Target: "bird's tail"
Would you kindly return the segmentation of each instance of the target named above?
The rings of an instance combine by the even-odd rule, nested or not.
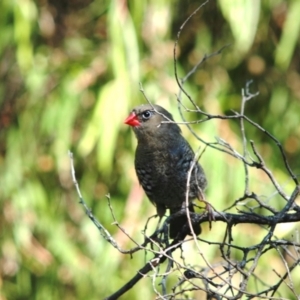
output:
[[[170,238],[172,239],[176,238],[177,234],[182,230],[185,225],[189,226],[188,224],[188,220],[186,214],[182,215],[174,216],[174,219],[170,221],[169,234]],[[185,208],[174,208],[170,209],[170,215],[176,214],[178,212],[182,210],[183,210],[184,213],[186,211]],[[198,235],[202,232],[201,231],[200,225],[194,225],[193,228],[194,233],[197,235]],[[189,207],[189,211],[192,212],[194,212],[194,208],[192,203],[190,203]],[[189,234],[191,235],[191,233],[189,230]]]

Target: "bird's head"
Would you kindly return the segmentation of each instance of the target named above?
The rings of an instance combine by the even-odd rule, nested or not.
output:
[[[180,134],[181,131],[179,127],[174,121],[172,115],[166,110],[162,107],[158,105],[154,105],[146,104],[137,107],[133,109],[129,116],[125,119],[124,123],[133,127],[133,129],[138,139],[146,138],[149,136],[155,137],[161,136],[164,134]]]

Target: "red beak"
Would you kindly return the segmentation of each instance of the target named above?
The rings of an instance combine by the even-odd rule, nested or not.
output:
[[[138,119],[136,114],[133,112],[125,119],[124,123],[133,127],[141,125],[140,124],[140,123]]]

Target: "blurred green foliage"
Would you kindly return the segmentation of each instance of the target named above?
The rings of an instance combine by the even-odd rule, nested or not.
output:
[[[172,111],[176,119],[180,120],[176,107],[177,86],[174,77],[173,58],[173,46],[179,27],[201,2],[195,1],[132,0],[127,2],[115,0],[51,1],[21,1],[1,0],[0,5],[0,106],[0,207],[1,211],[0,262],[0,299],[100,299],[115,291],[137,272],[145,260],[144,253],[135,254],[133,258],[121,255],[101,237],[80,206],[70,176],[68,149],[74,152],[77,176],[83,195],[93,212],[114,236],[123,248],[133,247],[132,243],[114,226],[105,195],[109,192],[116,217],[125,229],[141,243],[145,219],[156,211],[144,197],[138,185],[133,166],[134,137],[123,121],[133,106],[145,101],[139,90],[140,81],[148,98]],[[205,63],[186,84],[186,88],[200,107],[212,114],[229,113],[231,109],[240,110],[241,90],[249,78],[254,80],[253,91],[259,91],[261,95],[247,104],[246,114],[273,134],[282,142],[293,170],[299,173],[300,125],[300,82],[299,1],[286,1],[221,0],[211,2],[190,20],[181,34],[178,61],[179,77],[184,76],[203,56],[231,43],[223,53]],[[232,203],[244,192],[243,165],[221,153],[207,149],[201,159],[209,180],[208,198],[219,211]],[[270,142],[262,132],[247,125],[248,138],[256,142],[269,167],[288,193],[292,186],[275,144]],[[241,151],[239,124],[235,122],[211,121],[194,128],[202,138],[212,142],[219,135]],[[151,279],[144,279],[121,299],[154,299]],[[263,175],[253,172],[252,187],[258,194],[269,196],[274,190]],[[188,131],[183,131],[195,149],[200,146]],[[211,260],[218,260],[219,252],[210,252]],[[215,238],[222,235],[215,224]],[[186,113],[190,120],[200,117]],[[237,242],[243,242],[243,236],[236,236]],[[202,236],[211,237],[207,229]],[[278,200],[278,207],[284,204]]]

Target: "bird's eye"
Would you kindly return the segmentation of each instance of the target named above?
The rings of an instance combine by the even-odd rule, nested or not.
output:
[[[142,118],[145,120],[149,119],[152,115],[152,112],[148,110],[144,111],[142,114]]]

